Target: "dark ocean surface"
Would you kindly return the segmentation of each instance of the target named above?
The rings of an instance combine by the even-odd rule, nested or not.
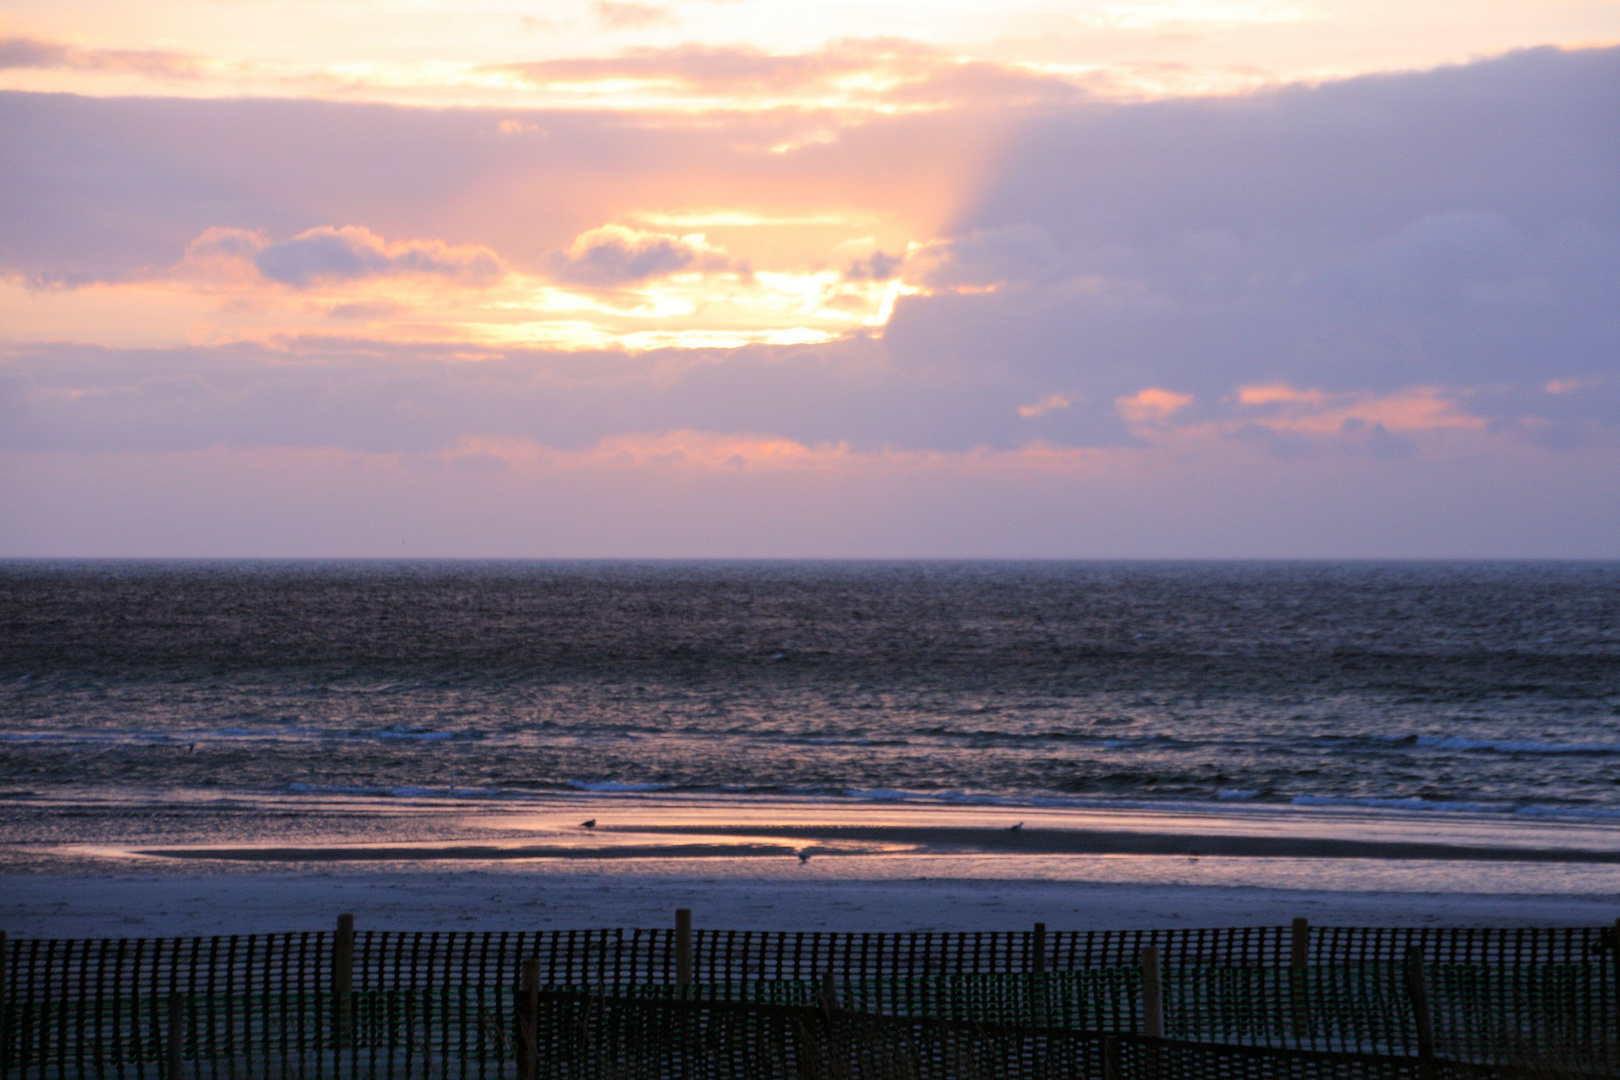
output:
[[[1620,818],[1620,564],[1172,563],[16,563],[0,564],[0,796],[17,806],[85,800],[130,807],[231,797],[406,797],[430,791],[498,801],[558,791],[655,791],[1092,806],[1277,804],[1374,807],[1598,820]],[[33,813],[12,817],[10,836],[25,839]]]

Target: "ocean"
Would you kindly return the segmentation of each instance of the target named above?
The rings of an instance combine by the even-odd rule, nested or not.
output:
[[[304,562],[4,562],[0,571],[0,862],[24,870],[74,845],[428,841],[444,839],[446,823],[538,806],[731,805],[752,821],[774,804],[888,812],[900,807],[1107,815],[1169,814],[1241,822],[1266,813],[1443,824],[1586,829],[1620,825],[1620,563]]]

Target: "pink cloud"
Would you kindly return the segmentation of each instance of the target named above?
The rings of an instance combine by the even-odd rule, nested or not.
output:
[[[199,74],[200,64],[196,57],[168,51],[88,48],[24,36],[0,37],[0,69],[26,68],[124,72],[158,77],[191,78]]]
[[[1034,446],[1015,451],[859,451],[768,436],[729,435],[691,430],[611,438],[578,450],[474,437],[421,456],[314,448],[202,448],[184,452],[0,453],[12,513],[0,517],[0,553],[61,555],[590,556],[1108,557],[1615,556],[1613,520],[1620,477],[1612,447],[1558,453],[1489,431],[1468,431],[1454,450],[1391,461],[1349,456],[1279,459],[1215,437],[1108,450]]]
[[[752,46],[687,44],[674,47],[633,49],[612,57],[580,57],[499,66],[493,70],[537,88],[580,90],[595,84],[622,86],[626,81],[682,94],[715,95],[753,94],[782,96],[835,94],[849,101],[883,101],[919,107],[992,102],[1003,105],[1049,105],[1079,101],[1086,95],[1075,82],[1061,76],[1008,67],[985,61],[964,61],[922,43],[893,38],[835,40],[816,52],[775,54]],[[629,9],[615,28],[640,28],[639,18],[657,20],[659,9],[636,4],[614,5]]]
[[[1064,410],[1070,408],[1072,403],[1068,396],[1060,393],[1052,393],[1033,403],[1019,406],[1017,410],[1019,415],[1028,418],[1040,417],[1055,410]]]
[[[1241,387],[1238,397],[1241,406],[1267,408],[1264,415],[1243,422],[1276,430],[1303,433],[1335,433],[1377,427],[1392,431],[1407,431],[1483,427],[1485,420],[1462,411],[1459,405],[1436,387],[1415,387],[1392,394],[1344,393],[1329,395],[1318,389],[1297,390],[1281,384]]]
[[[573,58],[504,66],[499,69],[537,86],[574,85],[582,83],[630,80],[657,83],[699,92],[796,92],[825,86],[842,77],[881,70],[897,77],[921,77],[938,63],[937,55],[929,47],[895,38],[835,41],[816,53],[776,54],[748,46],[712,46],[691,44],[668,48],[634,49],[615,57]]]
[[[1244,386],[1239,388],[1237,401],[1246,406],[1257,406],[1279,404],[1306,404],[1319,406],[1325,402],[1325,395],[1319,390],[1298,390],[1282,384]]]
[[[614,0],[592,0],[591,11],[598,24],[603,28],[617,30],[633,30],[665,25],[677,25],[680,21],[668,7]]]
[[[1116,405],[1122,417],[1129,423],[1142,423],[1163,421],[1193,401],[1192,395],[1178,393],[1158,387],[1148,387],[1135,394],[1116,399]]]

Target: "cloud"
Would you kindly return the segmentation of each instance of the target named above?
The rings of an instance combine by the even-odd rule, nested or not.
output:
[[[847,264],[843,272],[843,278],[852,281],[887,281],[898,275],[905,260],[903,255],[891,255],[878,249],[865,256],[854,259]]]
[[[629,80],[706,93],[796,93],[829,86],[841,78],[883,72],[893,79],[920,79],[934,70],[941,58],[931,47],[898,39],[848,39],[837,41],[814,53],[778,54],[748,46],[687,44],[673,47],[632,49],[616,57],[572,58],[504,66],[498,70],[515,75],[537,87]]]
[[[964,370],[954,384],[930,371],[896,369],[877,340],[846,341],[823,347],[568,353],[309,337],[261,345],[118,351],[59,345],[0,352],[0,466],[8,476],[0,553],[397,554],[398,538],[445,525],[418,554],[1095,555],[1615,555],[1620,432],[1557,451],[1468,417],[1451,394],[1425,387],[1385,395],[1345,394],[1274,384],[1257,394],[1236,386],[1184,424],[1175,391],[1130,394],[1159,418],[1131,441],[1092,446],[1053,441],[1084,400],[1042,414],[1037,442],[1005,379]],[[341,525],[342,547],[326,544]]]
[[[496,522],[515,540],[578,511],[577,552],[616,550],[613,514],[634,515],[650,555],[671,528],[711,553],[750,521],[795,520],[825,553],[924,553],[883,540],[938,536],[962,553],[1016,554],[1032,528],[1048,554],[1166,552],[1159,536],[1197,537],[1183,555],[1264,551],[1382,553],[1615,553],[1620,485],[1620,129],[1613,122],[1620,49],[1536,50],[1435,71],[1334,81],[1233,97],[1125,104],[1087,99],[1066,82],[881,39],[799,53],[689,46],[482,71],[561,94],[643,86],[667,111],[418,109],[295,100],[175,100],[0,92],[0,320],[1,550],[66,551],[64,537],[181,536],[210,524],[210,498],[242,500],[236,541],[327,494],[308,531],[353,512],[355,543],[385,531],[361,511],[382,504],[399,521]],[[178,54],[112,52],[11,37],[0,53],[9,66],[191,70]],[[94,347],[159,322],[166,341],[222,342],[240,325],[248,342],[165,348]],[[606,345],[567,353],[533,344],[572,318]],[[812,322],[840,303],[886,313],[887,324]],[[1106,543],[1070,541],[1112,515],[1136,523]],[[775,320],[739,327],[747,297],[767,297]],[[733,347],[753,332],[784,342],[809,344]],[[414,487],[413,461],[447,486]],[[455,502],[476,483],[487,503]]]
[[[423,454],[210,446],[184,452],[60,453],[0,451],[10,510],[0,517],[0,553],[9,556],[815,557],[1282,558],[1365,557],[1614,558],[1620,459],[1607,449],[1554,453],[1475,434],[1452,455],[1277,457],[1243,442],[1181,443],[1104,450],[1042,447],[956,453],[854,450],[765,436],[678,429],[625,435],[565,452],[535,441],[474,436]]]
[[[206,229],[186,246],[186,255],[188,259],[209,261],[221,259],[251,261],[261,252],[270,246],[271,242],[263,230],[248,230],[215,226]]]
[[[669,8],[664,6],[606,0],[593,0],[590,7],[593,16],[600,27],[613,30],[635,30],[658,26],[677,25],[680,21]]]
[[[326,311],[327,318],[342,321],[368,322],[378,322],[399,314],[406,310],[402,305],[389,302],[354,302],[334,305]]]
[[[251,249],[253,264],[265,278],[298,288],[381,277],[428,276],[471,287],[484,287],[499,279],[506,272],[501,258],[482,246],[452,246],[437,240],[411,240],[391,244],[361,226],[336,227],[311,228],[284,242],[266,243],[260,233],[216,231],[192,249],[201,254],[221,253],[246,254]]]
[[[308,309],[304,330],[351,335],[351,344],[288,344],[298,328],[272,327],[280,342],[333,380],[278,389],[291,397],[341,385],[353,398],[342,411],[380,429],[426,401],[442,399],[445,431],[476,431],[482,414],[502,433],[551,443],[645,431],[704,430],[933,452],[1020,448],[1036,436],[1056,447],[1121,447],[1152,439],[1263,437],[1299,447],[1360,446],[1378,430],[1422,453],[1483,431],[1565,450],[1606,445],[1620,427],[1620,382],[1608,377],[1620,352],[1620,147],[1610,109],[1620,50],[1528,53],[1444,71],[1354,80],[1235,99],[1124,105],[1077,103],[1009,113],[963,108],[839,123],[778,113],[665,117],[392,109],[306,102],[182,102],[0,94],[6,127],[29,152],[0,159],[0,266],[17,275],[81,272],[127,281],[144,266],[170,266],[187,242],[248,274],[273,241],[363,220],[373,235],[302,253],[283,277],[340,282],[352,271],[406,273],[387,237],[457,236],[514,262],[500,297],[504,350],[449,316],[411,330],[446,356],[477,352],[482,380],[455,380],[400,340],[365,342],[367,353],[418,364],[422,397],[401,398],[347,355],[365,332],[344,314],[405,321],[372,304],[397,299],[387,286],[317,300],[275,289],[279,302]],[[784,321],[811,305],[866,298],[903,250],[891,320],[881,327],[843,323],[849,338],[789,349],[661,349],[632,362],[624,354],[657,345],[744,341],[730,333],[745,260],[761,280],[782,269]],[[530,347],[556,312],[526,313],[529,273],[591,288],[650,286],[629,299],[575,294],[582,307],[615,308],[599,340],[619,347],[560,359]],[[117,431],[112,403],[141,398],[133,391],[50,401],[31,430]],[[1119,401],[1145,417],[1144,387],[1195,399],[1159,420],[1127,420]],[[171,323],[205,341],[221,324],[208,297]],[[830,138],[782,155],[765,148],[825,125]],[[618,373],[625,385],[612,391],[567,366],[590,363]],[[533,123],[546,140],[496,138],[501,119]],[[728,208],[701,243],[684,232],[707,209]],[[164,371],[173,358],[130,352],[116,364]],[[251,415],[233,414],[207,431],[257,431]],[[610,221],[670,222],[669,231],[598,227]],[[680,323],[647,297],[679,293]],[[1029,418],[1057,386],[1071,404]],[[66,318],[39,339],[82,339]],[[912,212],[942,173],[928,213]],[[238,229],[198,237],[221,221]],[[306,415],[286,430],[319,428]],[[46,299],[13,289],[37,310]]]
[[[1249,413],[1244,423],[1261,425],[1277,430],[1323,433],[1354,431],[1373,427],[1404,431],[1483,427],[1485,421],[1466,412],[1440,388],[1434,387],[1407,388],[1393,394],[1342,393],[1329,395],[1318,389],[1296,390],[1285,385],[1239,388],[1240,413]]]
[[[1512,275],[1523,243],[1503,213],[1453,209],[1423,216],[1380,243],[1370,259],[1373,265],[1387,269],[1405,287],[1449,288],[1465,282],[1487,280]]]
[[[1000,228],[981,230],[921,244],[908,254],[905,273],[908,279],[933,288],[954,289],[978,289],[1035,283],[1052,278],[1059,270],[1061,258],[1049,235],[1037,226],[1025,222]]]
[[[29,37],[12,36],[0,39],[0,68],[42,68],[67,66],[71,51],[68,46]]]
[[[168,78],[194,78],[202,68],[197,58],[183,54],[157,50],[135,50],[87,48],[25,36],[0,37],[0,69],[61,69],[120,72]]]
[[[0,92],[0,125],[28,154],[0,155],[0,267],[41,279],[118,277],[173,263],[187,243],[211,226],[226,224],[283,239],[322,225],[362,224],[383,237],[443,237],[493,248],[520,271],[545,272],[550,254],[597,224],[617,222],[685,235],[709,227],[673,223],[720,208],[761,221],[815,223],[848,219],[854,232],[834,235],[812,254],[820,258],[841,241],[875,233],[887,252],[937,233],[961,200],[961,188],[983,169],[981,146],[1000,136],[1001,117],[944,114],[881,118],[848,128],[826,114],[771,109],[704,119],[664,114],[634,118],[608,112],[408,109],[312,101],[92,98]],[[502,121],[532,126],[537,133],[498,137]],[[779,155],[765,151],[788,143],[800,148]]]
[[[885,346],[906,363],[948,356],[952,365],[998,368],[1034,387],[1071,386],[1088,400],[1054,419],[1067,439],[1104,440],[1124,437],[1097,413],[1151,385],[1196,397],[1203,421],[1218,418],[1235,392],[1241,412],[1285,394],[1318,395],[1322,413],[1402,406],[1399,415],[1338,415],[1336,419],[1396,431],[1408,424],[1487,423],[1579,442],[1620,427],[1620,395],[1605,381],[1579,393],[1548,394],[1549,382],[1601,380],[1620,352],[1620,211],[1620,130],[1612,124],[1612,84],[1620,75],[1620,49],[1577,52],[1540,50],[1439,72],[1363,78],[1221,101],[1170,101],[1125,107],[1087,105],[1043,115],[1015,135],[946,239],[920,245],[907,263],[906,280],[929,284],[932,294],[901,296],[885,332]]]
[[[746,106],[750,97],[797,99],[818,108],[833,100],[846,104],[899,108],[937,108],[951,105],[1050,106],[1088,101],[1088,92],[1075,81],[1061,74],[962,59],[925,44],[896,37],[838,39],[811,53],[773,53],[752,46],[691,44],[631,49],[611,57],[578,57],[499,66],[490,70],[538,89],[580,92],[601,86],[619,94],[629,85],[670,94],[736,98]]]
[[[1124,419],[1131,423],[1147,423],[1167,420],[1175,413],[1192,403],[1193,399],[1191,395],[1177,393],[1157,387],[1150,387],[1128,396],[1122,396],[1116,400],[1116,406]]]
[[[1091,94],[1085,87],[1059,74],[1014,68],[983,61],[967,61],[951,58],[921,69],[914,67],[883,90],[882,100],[897,105],[938,106],[948,104],[994,104],[1000,106],[1051,106],[1079,104],[1090,99]]]
[[[1020,416],[1028,418],[1036,418],[1056,410],[1064,410],[1071,407],[1072,402],[1068,396],[1060,393],[1052,393],[1033,403],[1018,406],[1017,412]]]
[[[551,270],[559,280],[573,284],[607,287],[635,284],[684,272],[713,273],[747,273],[747,266],[708,243],[700,233],[685,236],[637,230],[616,225],[606,225],[580,234],[566,252],[553,253]]]
[[[1236,398],[1243,406],[1292,405],[1301,404],[1313,406],[1322,406],[1327,398],[1320,390],[1298,390],[1283,384],[1240,386]]]

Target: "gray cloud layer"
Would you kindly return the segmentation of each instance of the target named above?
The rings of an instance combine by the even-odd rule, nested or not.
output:
[[[311,340],[295,347],[308,363],[279,366],[253,349],[117,353],[56,347],[21,351],[4,365],[5,438],[11,447],[182,446],[220,441],[421,451],[468,433],[501,432],[572,447],[615,433],[688,427],[919,448],[1130,442],[1116,399],[1156,385],[1192,398],[1177,420],[1240,420],[1237,386],[1276,382],[1338,394],[1381,394],[1432,385],[1493,425],[1555,447],[1613,439],[1620,413],[1620,50],[1531,51],[1468,67],[1287,90],[1234,101],[1044,107],[995,117],[1020,123],[958,221],[899,268],[875,257],[848,269],[853,278],[899,272],[937,292],[901,300],[883,341],[690,355],[678,378],[650,376],[655,358],[505,352],[451,369],[426,350],[385,347],[400,363],[375,364],[376,351]],[[438,236],[588,284],[617,284],[702,265],[703,254],[675,242],[607,236],[548,263],[573,237],[605,220],[592,186],[693,185],[724,206],[728,171],[810,187],[827,177],[901,177],[987,117],[977,112],[881,120],[785,158],[757,150],[793,123],[752,117],[725,132],[562,113],[528,116],[544,137],[503,139],[493,132],[503,113],[448,113],[289,102],[108,102],[0,94],[0,264],[27,275],[118,275],[144,263],[167,263],[207,226],[231,226],[299,238],[259,251],[260,271],[289,283],[384,271],[404,256],[313,229],[353,221],[386,236]],[[531,222],[448,214],[527,176],[553,185]],[[1243,432],[1284,457],[1310,448],[1261,424]],[[1360,443],[1365,452],[1403,453],[1399,434]]]
[[[746,266],[720,252],[691,240],[667,234],[649,233],[611,227],[591,231],[578,238],[568,251],[553,253],[550,262],[552,271],[560,281],[593,286],[613,286],[637,283],[686,271],[717,273],[746,270]]]
[[[390,246],[365,229],[324,227],[310,230],[290,239],[262,247],[253,256],[254,265],[264,277],[300,288],[318,282],[341,282],[374,277],[408,275],[430,275],[474,286],[493,283],[504,272],[499,259],[485,249],[451,249],[440,243],[415,241]]]
[[[890,347],[905,358],[953,355],[978,368],[998,364],[1036,383],[1088,392],[1094,404],[1052,414],[1046,422],[1069,437],[1087,439],[1099,404],[1146,384],[1164,385],[1212,403],[1241,382],[1279,381],[1334,390],[1387,391],[1424,384],[1468,389],[1470,406],[1495,420],[1534,414],[1547,440],[1578,439],[1585,424],[1620,424],[1620,53],[1537,50],[1478,65],[1414,75],[1366,78],[1236,101],[1176,102],[1048,116],[1026,128],[923,275],[937,284],[1009,283],[1001,291],[903,301],[889,332]],[[1580,379],[1588,392],[1555,399],[1544,389],[1552,379]]]

